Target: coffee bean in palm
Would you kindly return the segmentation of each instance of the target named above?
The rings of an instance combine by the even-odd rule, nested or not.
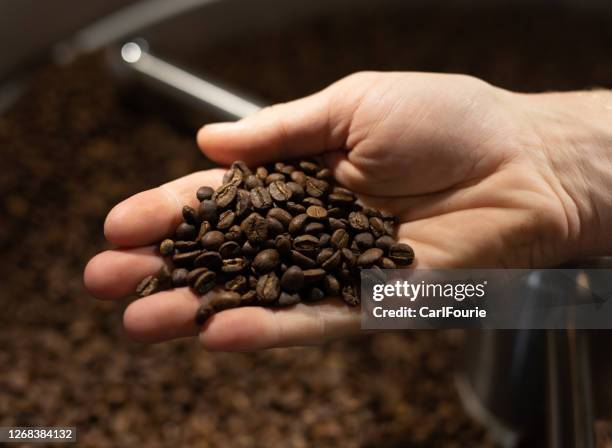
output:
[[[225,230],[232,226],[235,220],[235,214],[232,210],[227,210],[223,212],[219,216],[217,224],[217,228],[221,230]]]
[[[274,243],[279,253],[282,257],[286,259],[290,258],[291,254],[292,245],[292,241],[290,236],[286,234],[282,234],[276,236]]]
[[[348,248],[342,248],[341,251],[342,257],[349,267],[353,267],[356,265],[357,257],[353,252],[353,251]]]
[[[301,161],[299,164],[300,169],[309,174],[315,174],[320,169],[319,165],[311,161]]]
[[[383,220],[379,217],[374,216],[376,217],[370,217],[369,220],[370,226],[370,230],[373,236],[377,238],[379,238],[385,235],[385,229]]]
[[[268,186],[275,182],[280,181],[285,181],[285,175],[281,173],[276,173],[276,172],[268,175],[265,180],[265,185]]]
[[[285,230],[285,229],[281,222],[276,219],[271,217],[267,217],[268,231],[269,237],[275,237],[280,234],[282,234]]]
[[[238,225],[234,224],[228,230],[224,235],[226,241],[232,241],[238,243],[242,243],[243,241],[243,236],[241,228]]]
[[[315,260],[295,250],[291,250],[291,259],[293,263],[299,266],[304,269],[309,269],[316,268],[317,264]]]
[[[200,240],[205,233],[211,230],[211,226],[210,222],[206,221],[205,221],[200,224],[198,235],[196,239],[199,240]]]
[[[388,257],[399,266],[404,266],[409,265],[413,262],[414,258],[414,252],[412,248],[407,244],[403,243],[397,243],[390,246]]]
[[[352,229],[359,231],[367,231],[369,228],[369,220],[367,216],[361,212],[357,211],[350,213],[348,219],[349,224]]]
[[[201,268],[197,268],[189,270],[187,276],[187,283],[191,286],[193,287],[196,281],[202,273],[203,273],[209,270],[205,267],[199,267]]]
[[[353,285],[349,284],[342,287],[342,298],[346,304],[352,307],[356,306],[360,304],[360,299]]]
[[[207,270],[200,275],[198,277],[195,281],[193,288],[199,295],[203,295],[213,289],[216,284],[216,276],[215,272]]]
[[[214,313],[212,306],[208,303],[206,303],[199,306],[196,312],[195,320],[196,326],[202,326]]]
[[[218,250],[219,254],[222,259],[236,258],[240,256],[242,251],[241,252],[241,247],[237,242],[233,241],[226,241],[220,246]]]
[[[319,238],[319,247],[322,248],[326,247],[330,245],[331,235],[330,235],[327,233],[323,233],[318,236]]]
[[[225,283],[225,288],[228,290],[237,292],[241,294],[245,293],[249,288],[249,284],[247,278],[243,275],[238,275]]]
[[[349,243],[349,234],[344,229],[340,228],[332,233],[331,237],[330,242],[333,247],[337,249],[342,249],[348,247]]]
[[[316,173],[315,177],[318,179],[329,181],[333,180],[333,176],[331,170],[327,168],[322,169]]]
[[[208,186],[201,186],[197,191],[196,196],[199,201],[202,201],[211,199],[214,193],[214,189]]]
[[[300,294],[296,293],[292,293],[284,292],[284,291],[280,293],[277,303],[278,306],[282,307],[286,307],[294,305],[301,302],[301,298]]]
[[[306,213],[309,218],[320,221],[326,219],[327,217],[327,211],[324,207],[317,205],[312,205],[307,208]]]
[[[159,281],[154,275],[149,275],[142,280],[136,287],[136,292],[138,296],[143,297],[150,295],[158,291],[159,287]]]
[[[325,276],[323,281],[323,285],[326,295],[334,297],[340,296],[341,291],[341,287],[340,283],[336,277],[329,274]]]
[[[326,271],[321,268],[315,268],[303,270],[304,280],[305,284],[312,284],[321,281],[326,276]]]
[[[299,291],[303,287],[304,283],[304,276],[303,271],[298,265],[293,265],[288,268],[283,274],[280,281],[281,287],[284,291],[291,293]]]
[[[395,225],[393,221],[391,220],[385,220],[384,223],[384,229],[386,234],[393,237],[395,234]]]
[[[318,238],[313,235],[306,234],[295,237],[293,241],[293,245],[294,249],[308,256],[316,256],[318,249]]]
[[[212,199],[206,199],[201,202],[198,208],[198,215],[202,221],[207,221],[211,224],[216,224],[217,220],[217,203]]]
[[[333,206],[329,206],[327,210],[328,217],[331,219],[331,218],[338,219],[342,218],[345,216],[347,212],[345,208],[335,207]]]
[[[249,305],[255,303],[257,299],[257,295],[255,290],[251,289],[242,294],[241,299],[241,305]]]
[[[173,270],[171,275],[172,285],[174,287],[182,287],[187,286],[188,282],[187,283],[187,278],[189,271],[186,269],[182,268],[178,268]]]
[[[191,224],[197,227],[200,225],[200,220],[197,211],[192,207],[185,205],[182,210],[182,214],[183,218],[186,223]]]
[[[289,224],[288,229],[289,233],[293,235],[297,235],[302,229],[308,219],[308,215],[304,213],[293,217]]]
[[[170,239],[166,239],[161,242],[161,243],[159,247],[160,254],[165,257],[173,255],[175,247],[174,242],[174,241]]]
[[[162,290],[168,289],[172,287],[172,278],[171,280],[172,273],[168,265],[164,263],[157,273],[156,278],[158,279],[159,289]]]
[[[387,255],[392,245],[395,244],[395,241],[391,236],[387,235],[383,235],[375,240],[375,247],[382,249]]]
[[[269,174],[267,169],[265,167],[261,166],[257,168],[255,174],[263,181],[267,178],[268,174]]]
[[[176,240],[194,240],[197,235],[197,230],[194,225],[183,222],[183,223],[179,224],[176,230]]]
[[[270,194],[274,201],[278,203],[282,203],[286,202],[290,199],[292,195],[292,191],[283,180],[279,180],[271,183],[268,188]]]
[[[275,249],[265,249],[257,254],[252,262],[252,266],[256,273],[261,274],[267,273],[273,271],[279,266],[280,262],[280,256],[279,252]]]
[[[240,169],[234,168],[230,168],[225,174],[223,178],[223,184],[231,184],[237,186],[237,187],[241,185],[244,179],[244,174]]]
[[[311,287],[304,295],[304,300],[308,302],[316,302],[321,300],[325,297],[325,293],[324,292],[321,288],[317,287]]]
[[[179,253],[173,255],[172,260],[175,265],[179,267],[185,267],[190,266],[195,259],[204,251],[200,250],[194,250],[194,251]]]
[[[217,251],[222,244],[224,243],[225,237],[223,233],[217,230],[211,230],[204,235],[201,239],[200,242],[203,248],[210,251]]]
[[[211,270],[215,271],[220,269],[222,265],[222,260],[221,255],[217,252],[211,251],[207,251],[195,259],[193,263],[193,267],[205,267]]]
[[[272,198],[267,188],[263,187],[256,187],[250,191],[250,200],[252,205],[255,209],[260,211],[264,211],[268,210],[273,207],[273,203]]]
[[[251,201],[250,194],[247,190],[239,189],[237,193],[236,200],[235,213],[236,217],[240,219],[248,214],[251,210]]]
[[[292,181],[288,182],[287,181],[287,186],[291,192],[291,197],[294,201],[298,202],[303,200],[305,195],[305,192],[303,187],[299,183]]]
[[[231,184],[225,184],[218,189],[213,196],[218,208],[223,209],[227,207],[233,202],[236,197],[238,189],[237,185]]]
[[[250,175],[252,174],[252,172],[248,166],[244,161],[240,160],[236,161],[234,161],[230,167],[230,169],[235,169],[239,170],[243,173],[245,178]]]
[[[347,224],[344,220],[331,217],[328,220],[330,229],[332,232],[337,230],[340,229],[345,229],[347,228]]]
[[[251,242],[256,244],[265,241],[268,237],[268,227],[267,220],[257,213],[251,213],[241,224],[241,228],[247,239]]]
[[[346,194],[338,193],[331,193],[328,197],[328,199],[330,203],[335,205],[346,206],[352,204],[355,200],[354,196]]]
[[[369,267],[377,263],[382,257],[384,253],[382,249],[376,248],[370,248],[360,255],[357,259],[357,266],[364,268]]]
[[[354,240],[359,249],[364,251],[374,246],[374,237],[371,233],[367,232],[362,232],[355,235]]]
[[[298,184],[303,187],[305,186],[307,177],[305,173],[302,171],[297,170],[293,172],[292,172],[290,176],[293,182],[297,183]]]
[[[257,295],[259,301],[263,303],[271,303],[275,301],[278,297],[280,293],[280,282],[277,275],[273,272],[270,272],[259,277],[256,287],[256,291]]]
[[[246,178],[246,179],[244,183],[245,189],[250,190],[257,187],[261,187],[264,186],[264,182],[261,178],[256,175],[251,175]]]
[[[341,252],[337,249],[333,254],[322,263],[321,266],[325,271],[330,272],[336,269],[340,264],[342,259]]]
[[[303,199],[302,203],[305,207],[316,206],[324,207],[324,203],[321,199],[313,197],[307,197]]]
[[[306,210],[306,209],[303,205],[290,201],[288,201],[285,205],[286,209],[294,216],[300,215],[301,214],[305,214]]]
[[[243,257],[224,259],[222,264],[221,271],[225,274],[232,275],[236,275],[245,272],[249,265],[248,261]]]
[[[329,184],[325,181],[308,176],[306,179],[305,187],[306,193],[312,197],[319,198],[324,196],[327,192],[329,188]]]
[[[232,291],[221,291],[213,296],[210,300],[210,305],[216,313],[225,310],[238,307],[241,302],[241,296],[238,292]]]
[[[273,218],[281,222],[286,229],[289,225],[289,224],[293,217],[289,212],[281,208],[276,207],[269,210],[266,216],[269,218]]]
[[[397,267],[396,263],[394,261],[387,257],[383,257],[379,260],[378,264],[381,268],[386,269],[396,269]]]
[[[303,232],[307,234],[316,235],[320,234],[325,231],[326,228],[324,224],[320,222],[311,222],[305,225]]]
[[[175,241],[174,244],[175,251],[183,253],[184,252],[189,252],[200,249],[199,248],[199,243],[196,241]]]
[[[247,240],[243,245],[242,244],[241,251],[242,255],[249,257],[253,257],[258,251],[259,250],[258,245]]]

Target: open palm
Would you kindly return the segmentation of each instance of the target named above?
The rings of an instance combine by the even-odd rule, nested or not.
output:
[[[398,238],[414,247],[417,267],[473,267],[544,266],[559,263],[571,256],[576,218],[572,213],[573,204],[555,173],[545,147],[535,130],[527,124],[528,109],[522,107],[520,97],[467,76],[395,73],[362,73],[350,76],[310,97],[269,108],[239,122],[205,126],[198,135],[199,145],[210,158],[226,165],[239,158],[252,164],[321,154],[339,182],[359,193],[365,202],[400,216]],[[313,343],[359,331],[359,312],[336,299],[279,310],[251,307],[228,310],[215,315],[200,330],[194,326],[193,317],[198,305],[197,297],[185,287],[135,300],[126,311],[123,323],[130,334],[138,340],[159,341],[200,333],[200,340],[208,349],[239,350]],[[155,255],[154,243],[171,234],[181,219],[181,206],[198,204],[194,193],[200,185],[220,186],[223,172],[222,168],[193,174],[129,198],[111,211],[104,226],[107,239],[120,248],[97,255],[86,267],[85,283],[94,295],[111,300],[131,294],[140,279],[158,270],[163,261]]]

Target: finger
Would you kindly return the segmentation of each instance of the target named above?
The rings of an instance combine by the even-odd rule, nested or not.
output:
[[[104,227],[105,235],[109,242],[119,246],[131,247],[151,244],[163,238],[172,234],[181,220],[181,210],[184,205],[196,206],[198,202],[195,193],[200,186],[209,186],[216,188],[221,184],[224,170],[220,169],[212,169],[191,174],[165,184],[159,187],[139,193],[127,199],[114,207],[107,216]]]
[[[100,253],[89,261],[84,272],[84,283],[87,290],[95,297],[106,300],[115,300],[133,294],[139,282],[144,278],[157,272],[163,266],[163,261],[156,252],[155,246],[147,246],[142,248],[119,250],[111,250]]]
[[[315,94],[295,101],[265,108],[251,116],[237,122],[220,123],[205,125],[198,133],[197,140],[200,147],[208,157],[222,164],[228,164],[235,160],[243,160],[249,164],[255,164],[320,154],[326,150],[341,148],[346,141],[352,113],[352,105],[356,99],[343,96],[339,101],[337,93],[338,89],[335,84]]]

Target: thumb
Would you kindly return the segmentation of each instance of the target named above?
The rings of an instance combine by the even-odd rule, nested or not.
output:
[[[267,107],[237,122],[226,122],[206,125],[199,130],[197,137],[198,145],[207,157],[221,164],[229,164],[236,160],[243,160],[248,164],[256,164],[279,160],[319,155],[325,151],[338,149],[344,146],[348,133],[352,109],[346,100],[338,100],[336,85],[331,85],[326,89],[304,98]]]

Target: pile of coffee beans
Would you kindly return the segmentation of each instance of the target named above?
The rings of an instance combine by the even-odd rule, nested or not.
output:
[[[204,295],[217,286],[224,286],[223,290],[201,305],[196,316],[196,323],[200,325],[215,312],[244,305],[288,306],[303,302],[315,302],[330,296],[340,296],[349,307],[360,304],[359,287],[359,270],[363,268],[390,269],[410,265],[415,257],[411,246],[394,240],[396,218],[388,213],[362,205],[353,192],[335,184],[331,171],[311,159],[258,167],[254,172],[241,161],[234,162],[224,177],[222,186],[216,190],[207,186],[199,188],[196,195],[200,203],[197,210],[187,205],[182,210],[184,221],[178,225],[173,239],[164,239],[159,246],[159,253],[169,261],[157,275],[144,278],[137,288],[137,294],[143,296],[174,287],[190,286],[198,295]]]

